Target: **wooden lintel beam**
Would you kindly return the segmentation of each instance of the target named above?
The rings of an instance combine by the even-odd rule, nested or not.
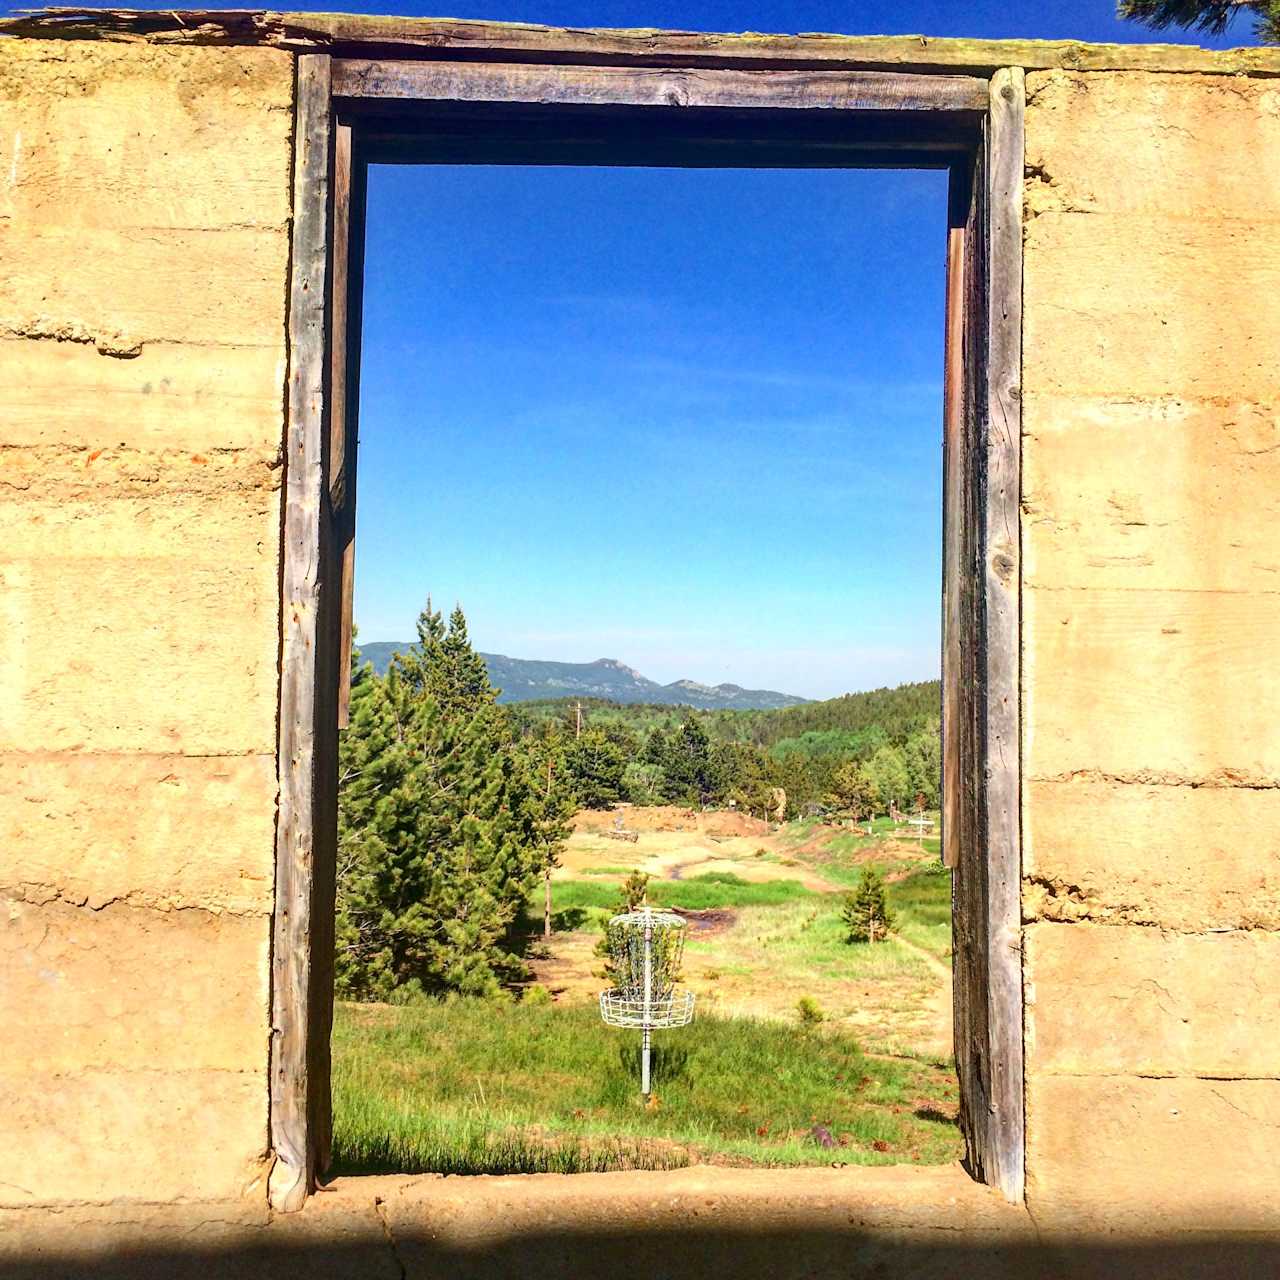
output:
[[[795,71],[605,66],[552,66],[408,61],[379,59],[334,59],[333,88],[335,98],[407,102],[493,102],[570,105],[626,105],[635,107],[923,112],[983,116],[990,100],[988,82],[980,77],[956,75],[919,75],[865,71]]]

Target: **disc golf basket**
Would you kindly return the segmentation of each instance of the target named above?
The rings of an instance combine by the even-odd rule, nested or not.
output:
[[[609,1026],[642,1030],[641,1087],[645,1097],[651,1092],[651,1031],[688,1025],[693,1018],[694,994],[676,988],[685,940],[685,921],[674,913],[655,910],[647,905],[611,918],[607,930],[607,944],[618,986],[600,994],[602,1020]]]

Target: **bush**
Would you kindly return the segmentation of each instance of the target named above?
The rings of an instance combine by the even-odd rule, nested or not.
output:
[[[885,940],[895,921],[887,903],[886,886],[880,873],[868,867],[863,873],[858,886],[845,894],[841,917],[848,932],[848,942],[863,943]]]
[[[797,1002],[797,1011],[802,1027],[815,1027],[823,1022],[826,1017],[825,1013],[818,1002],[812,996],[804,995]]]
[[[544,984],[534,983],[524,989],[522,999],[523,1004],[531,1006],[546,1006],[553,1003],[553,998],[551,992]]]

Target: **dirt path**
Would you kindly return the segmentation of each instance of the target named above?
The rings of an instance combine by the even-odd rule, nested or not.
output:
[[[657,879],[682,880],[687,877],[716,872],[730,873],[751,883],[765,883],[778,880],[791,880],[814,892],[826,893],[840,888],[805,866],[800,865],[786,866],[777,862],[767,863],[755,859],[751,853],[741,856],[710,850],[707,856],[682,862],[668,863],[655,856],[653,861],[657,869],[652,873]]]
[[[931,1031],[927,1041],[922,1047],[925,1052],[941,1057],[949,1057],[953,1051],[953,1005],[952,972],[950,968],[925,949],[903,937],[900,933],[895,932],[890,935],[899,945],[919,958],[939,978],[940,988],[929,1000]]]

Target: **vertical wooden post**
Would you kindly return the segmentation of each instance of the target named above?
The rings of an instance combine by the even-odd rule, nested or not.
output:
[[[331,151],[330,63],[327,55],[302,55],[297,65],[292,243],[288,325],[289,352],[287,417],[285,434],[278,803],[271,977],[270,1138],[275,1158],[269,1181],[270,1204],[279,1211],[297,1210],[314,1184],[315,1036],[312,1013],[317,814],[317,732],[322,736],[319,657],[324,638],[325,445],[328,326],[327,317]]]
[[[943,743],[954,759],[945,769],[946,839],[953,865],[955,1054],[961,1086],[961,1123],[970,1171],[1017,1202],[1024,1189],[1023,1001],[1020,902],[1020,506],[1022,215],[1024,78],[1020,69],[1004,69],[993,77],[985,140],[975,160],[961,253],[964,285],[962,413],[948,419],[953,451],[949,458],[947,537],[947,682]]]
[[[1020,67],[999,70],[992,78],[987,183],[988,282],[983,550],[985,695],[984,750],[991,1070],[988,1181],[1000,1187],[1011,1201],[1022,1199],[1024,1183],[1023,983],[1021,937],[1020,547],[1022,280],[1025,78]]]
[[[971,201],[971,173],[968,165],[954,165],[950,174],[946,278],[943,431],[943,590],[942,613],[942,735],[941,841],[943,865],[955,869],[959,861],[962,772],[960,738],[962,715],[960,696],[961,648],[964,640],[960,601],[963,568],[965,447],[965,324],[967,291],[966,270],[966,229]]]
[[[350,665],[353,641],[353,599],[358,450],[357,446],[364,239],[366,167],[356,153],[352,124],[339,119],[335,123],[333,184],[331,360],[330,485],[335,556],[341,560],[334,568],[341,581],[338,609],[338,728],[345,728],[349,717]]]

